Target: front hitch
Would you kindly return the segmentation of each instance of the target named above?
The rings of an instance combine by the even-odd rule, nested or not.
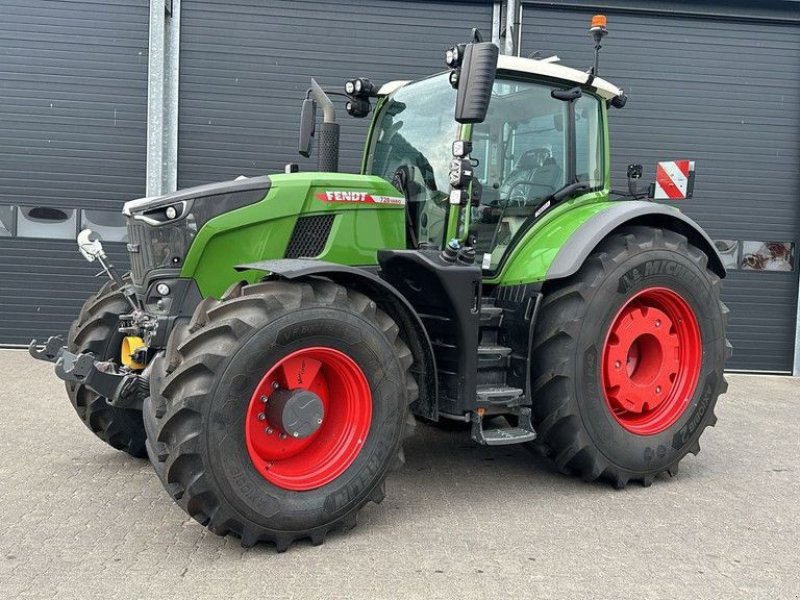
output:
[[[29,353],[34,359],[55,363],[61,357],[62,352],[66,350],[66,346],[62,336],[57,335],[55,336],[50,336],[43,346],[39,347],[36,339],[32,340],[29,345]]]
[[[55,362],[55,374],[64,381],[82,384],[94,391],[105,399],[108,404],[116,408],[141,410],[144,399],[149,395],[149,378],[132,372],[124,373],[117,372],[115,363],[96,361],[93,354],[87,353],[75,354],[62,348]]]

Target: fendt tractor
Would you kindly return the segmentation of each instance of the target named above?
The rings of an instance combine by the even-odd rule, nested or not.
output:
[[[100,264],[111,280],[87,300],[64,340],[56,336],[30,348],[32,356],[52,362],[80,419],[104,442],[137,457],[148,456],[169,496],[193,518],[217,534],[238,536],[244,546],[271,541],[281,552],[299,538],[320,544],[330,530],[355,526],[357,513],[368,501],[381,502],[387,473],[404,462],[403,443],[418,421],[456,424],[479,445],[527,444],[550,457],[562,472],[623,487],[631,480],[649,486],[658,475],[675,475],[685,454],[699,452],[699,437],[715,420],[714,405],[726,388],[722,368],[728,352],[720,287],[726,272],[711,240],[696,223],[659,197],[689,197],[694,179],[694,164],[686,159],[659,163],[655,182],[639,191],[642,166],[629,165],[627,191],[610,190],[608,112],[627,103],[623,91],[597,75],[598,52],[606,30],[604,16],[593,19],[594,66],[586,71],[567,68],[554,59],[535,60],[503,55],[474,30],[470,41],[446,50],[447,71],[418,80],[375,84],[365,77],[348,80],[341,92],[312,82],[301,107],[299,152],[307,157],[317,141],[318,172],[300,172],[294,163],[278,174],[237,179],[125,203],[131,272],[121,274],[110,263],[97,236],[87,229],[78,236],[79,252]],[[338,173],[339,130],[331,95],[346,96],[346,111],[353,117],[372,115],[359,174]]]

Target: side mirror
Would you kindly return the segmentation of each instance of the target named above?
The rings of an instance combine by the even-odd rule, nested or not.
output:
[[[301,112],[299,143],[299,154],[307,158],[310,156],[311,148],[311,139],[315,132],[316,110],[316,102],[312,99],[304,99]]]
[[[457,77],[457,93],[455,109],[455,120],[459,123],[482,123],[485,119],[490,100],[496,73],[499,49],[496,45],[490,42],[468,43],[464,49],[464,54],[461,61],[460,72]]]

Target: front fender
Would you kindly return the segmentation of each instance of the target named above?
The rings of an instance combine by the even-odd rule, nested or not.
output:
[[[297,280],[313,276],[325,277],[336,283],[358,291],[369,297],[387,314],[396,322],[400,329],[400,336],[412,352],[414,363],[411,370],[419,389],[419,398],[412,407],[414,413],[433,420],[438,419],[438,385],[436,363],[430,338],[418,314],[404,296],[394,287],[376,274],[377,267],[371,270],[312,259],[300,259],[269,260],[235,266],[237,271],[260,271],[266,273],[267,277]]]

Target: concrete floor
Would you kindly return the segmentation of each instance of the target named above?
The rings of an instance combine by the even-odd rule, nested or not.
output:
[[[798,478],[800,382],[789,378],[731,375],[729,392],[718,404],[719,425],[702,437],[702,454],[686,459],[677,478],[657,480],[649,489],[634,485],[621,492],[603,484],[591,485],[555,473],[548,464],[519,447],[477,448],[462,433],[444,433],[423,425],[406,447],[407,468],[389,478],[386,501],[363,509],[356,530],[331,535],[323,547],[302,543],[279,555],[269,545],[243,550],[234,538],[216,538],[171,503],[146,461],[132,459],[103,445],[78,421],[49,365],[34,361],[20,351],[0,351],[0,407],[0,598],[387,598],[670,598],[800,598],[800,482]]]

